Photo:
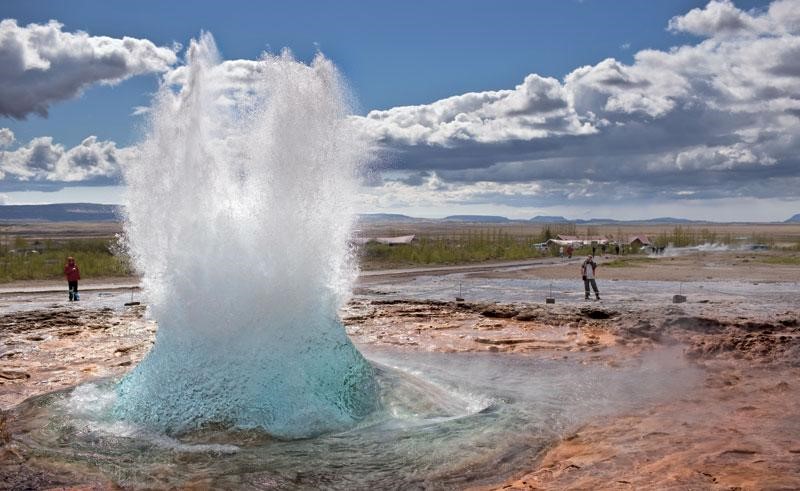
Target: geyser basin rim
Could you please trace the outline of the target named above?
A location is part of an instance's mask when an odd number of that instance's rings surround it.
[[[161,447],[185,451],[196,451],[211,450],[221,452],[238,451],[238,445],[224,445],[217,447],[208,447],[208,443],[187,444],[183,439],[187,438],[196,442],[206,430],[212,429],[216,438],[229,432],[234,436],[241,430],[251,430],[255,428],[211,427],[174,435],[156,432],[147,427],[124,422],[115,418],[113,408],[116,396],[115,386],[119,382],[119,378],[103,378],[66,389],[27,399],[14,410],[18,413],[25,413],[30,408],[47,407],[51,406],[58,411],[59,417],[81,422],[86,431],[92,431],[116,437],[143,439]],[[363,431],[367,428],[386,424],[391,420],[395,420],[405,428],[433,425],[478,414],[497,407],[496,401],[492,397],[467,394],[439,382],[424,379],[410,370],[377,362],[372,362],[385,399],[391,401],[389,407],[396,409],[398,401],[419,407],[406,407],[402,415],[388,408],[375,412],[362,422],[343,432]]]
[[[419,486],[422,481],[433,487],[452,488],[495,483],[527,466],[539,451],[583,422],[615,412],[625,411],[702,387],[704,372],[687,364],[678,346],[644,355],[641,364],[634,360],[617,367],[581,363],[581,359],[557,360],[510,354],[391,352],[369,352],[369,359],[381,365],[402,367],[402,371],[379,371],[379,382],[384,390],[388,387],[383,424],[369,424],[369,418],[345,431],[324,434],[311,439],[285,440],[267,439],[255,444],[250,432],[199,433],[177,441],[184,446],[171,448],[166,438],[159,444],[138,435],[123,437],[92,432],[86,419],[72,418],[53,402],[70,397],[66,392],[29,399],[11,412],[10,427],[20,450],[30,449],[37,457],[27,461],[50,472],[69,473],[71,482],[89,467],[92,478],[105,474],[122,486],[183,487],[199,481],[220,489],[263,485],[262,477],[282,488],[309,488],[378,489]],[[438,387],[443,387],[460,402],[467,393],[497,402],[488,413],[470,413],[465,417],[435,420],[436,407],[442,407]],[[389,412],[395,400],[415,404],[402,414],[423,414],[428,420],[394,419]],[[237,444],[239,451],[218,458],[218,450],[196,446],[210,443]],[[414,372],[425,374],[421,385]]]

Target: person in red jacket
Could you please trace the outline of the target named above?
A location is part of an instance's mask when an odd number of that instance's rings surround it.
[[[69,301],[79,301],[78,286],[78,280],[80,280],[80,271],[73,257],[67,257],[67,263],[64,267],[64,273],[68,282],[69,294]]]

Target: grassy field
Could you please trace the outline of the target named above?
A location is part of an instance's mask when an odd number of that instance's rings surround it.
[[[800,224],[716,224],[710,223],[681,225],[667,224],[645,224],[641,225],[625,224],[594,225],[560,224],[541,224],[518,222],[502,224],[484,224],[419,220],[411,222],[365,223],[356,234],[362,237],[382,237],[415,234],[419,237],[449,237],[481,231],[499,231],[518,238],[533,236],[540,238],[547,236],[547,231],[553,237],[558,234],[575,235],[580,237],[601,235],[613,240],[624,239],[634,235],[646,235],[658,245],[666,245],[670,243],[677,247],[707,243],[718,243],[734,245],[759,243],[778,248],[787,248],[796,247],[800,242]]]
[[[115,252],[116,239],[112,238],[98,238],[72,239],[60,241],[51,239],[30,241],[21,237],[15,237],[12,241],[0,244],[0,282],[24,280],[63,279],[63,266],[68,256],[75,257],[83,278],[100,277],[128,276],[132,273],[126,256]]]
[[[482,262],[496,260],[516,260],[541,257],[550,253],[534,246],[541,238],[536,236],[515,236],[500,230],[478,230],[447,236],[422,236],[412,244],[396,245],[387,245],[375,243],[368,243],[360,250],[361,264],[364,269],[371,269],[402,266],[427,265],[444,265]]]
[[[516,223],[493,225],[421,221],[402,223],[369,224],[358,232],[361,237],[386,237],[415,234],[418,240],[409,245],[383,245],[371,243],[361,249],[362,269],[377,269],[426,265],[443,265],[491,261],[516,260],[558,255],[558,246],[542,250],[533,246],[559,234],[583,236],[605,236],[612,240],[624,240],[633,235],[647,235],[656,246],[668,246],[683,247],[704,244],[724,244],[734,247],[747,244],[761,244],[773,250],[800,251],[800,226],[776,224],[731,225],[725,224],[692,225],[598,226],[580,227],[573,224],[548,225]],[[605,264],[611,267],[640,266],[650,260],[638,252],[625,249],[621,258]],[[591,252],[590,246],[574,250],[574,256],[584,256]]]
[[[558,255],[558,246],[542,249],[535,246],[559,234],[586,236],[604,235],[612,240],[637,235],[647,235],[657,245],[689,246],[706,243],[728,244],[734,246],[744,244],[764,244],[776,253],[762,259],[770,264],[800,264],[800,224],[736,224],[668,225],[578,226],[574,224],[547,225],[522,223],[494,224],[462,223],[420,220],[415,222],[362,224],[356,235],[360,237],[386,237],[414,234],[417,238],[412,244],[390,246],[371,242],[359,248],[361,268],[367,270],[434,265],[448,265],[494,261],[530,259]],[[20,280],[63,279],[63,266],[67,256],[75,256],[84,278],[126,276],[133,274],[126,256],[117,252],[115,234],[122,232],[119,223],[0,223],[0,283]],[[635,254],[622,256],[604,265],[613,268],[642,266],[648,258]],[[588,246],[574,251],[574,255],[580,257],[592,252]]]

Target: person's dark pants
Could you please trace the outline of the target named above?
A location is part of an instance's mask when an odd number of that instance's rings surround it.
[[[68,281],[69,295],[69,301],[73,301],[78,300],[78,281]]]
[[[587,278],[583,278],[584,282],[585,290],[585,298],[589,299],[590,293],[590,284],[595,293],[595,297],[599,299],[599,291],[596,282],[594,278],[589,279]]]

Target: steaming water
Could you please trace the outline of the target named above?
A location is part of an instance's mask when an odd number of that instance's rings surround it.
[[[264,488],[299,489],[452,489],[473,485],[497,483],[527,467],[544,447],[586,421],[688,393],[702,381],[699,370],[687,367],[679,348],[652,353],[616,368],[582,363],[582,358],[552,360],[508,354],[464,354],[372,352],[384,406],[350,429],[298,440],[274,440],[254,430],[238,432],[207,430],[172,438],[131,423],[121,423],[112,415],[116,397],[112,384],[89,385],[28,400],[11,413],[11,425],[16,439],[38,458],[33,462],[53,475],[65,475],[65,483],[76,482],[71,475],[98,476],[132,488],[162,488],[194,485],[218,489]]]
[[[348,259],[347,240],[351,224],[355,174],[365,152],[348,125],[345,92],[334,66],[321,55],[307,66],[286,55],[221,63],[210,34],[190,45],[187,65],[177,71],[159,92],[152,107],[149,128],[136,162],[123,169],[128,188],[126,229],[131,256],[141,273],[152,316],[159,322],[156,342],[148,356],[120,383],[114,411],[119,419],[174,434],[213,424],[242,428],[259,428],[279,437],[301,437],[346,427],[376,409],[377,393],[371,368],[347,338],[336,314],[355,275]]]

